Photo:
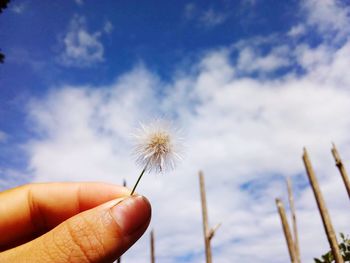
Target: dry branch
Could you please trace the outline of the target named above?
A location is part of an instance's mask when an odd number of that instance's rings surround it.
[[[346,188],[349,197],[350,199],[350,183],[349,178],[346,171],[345,167],[341,159],[338,151],[334,143],[333,144],[332,153],[335,160],[336,166],[337,166],[339,170]]]
[[[152,228],[150,235],[150,240],[151,256],[151,263],[155,263],[155,254],[154,239],[154,232]]]
[[[127,186],[126,181],[127,180],[123,179],[123,186],[126,187]],[[121,257],[117,259],[117,263],[121,263]]]
[[[214,227],[210,229],[207,237],[210,241],[214,236],[216,232],[221,225],[221,223],[218,224]]]
[[[293,194],[292,185],[290,178],[291,177],[287,177],[287,183],[288,195],[289,203],[291,211],[292,217],[293,237],[293,241],[295,250],[296,262],[300,263],[301,261],[300,256],[299,241],[297,228],[296,213],[294,203],[294,198]]]
[[[313,190],[314,194],[323,223],[326,234],[331,248],[332,253],[336,263],[342,263],[344,262],[339,249],[336,237],[331,221],[326,205],[319,187],[316,176],[313,169],[306,149],[304,147],[303,159],[304,163],[310,183]]]
[[[199,175],[200,187],[201,201],[202,209],[203,229],[204,239],[205,245],[206,263],[212,263],[212,257],[210,243],[209,233],[208,216],[206,203],[206,199],[205,186],[203,173],[200,170]]]
[[[280,199],[276,198],[276,204],[280,217],[284,233],[287,244],[288,249],[290,257],[292,263],[296,263],[296,255],[295,248],[291,233],[286,215],[284,207]]]

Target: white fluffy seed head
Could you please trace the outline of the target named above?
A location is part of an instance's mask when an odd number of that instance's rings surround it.
[[[137,163],[144,167],[149,171],[154,171],[161,172],[168,169],[174,169],[176,161],[181,158],[178,153],[179,140],[176,136],[175,132],[172,130],[170,125],[161,120],[157,120],[149,125],[142,125],[138,132],[135,136],[136,140],[135,154]]]

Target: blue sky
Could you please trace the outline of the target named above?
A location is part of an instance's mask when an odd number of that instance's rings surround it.
[[[299,12],[292,12],[298,7],[298,1],[266,1],[262,2],[249,0],[245,1],[200,1],[196,2],[180,1],[158,1],[132,2],[128,1],[108,2],[86,2],[65,1],[54,3],[50,1],[42,1],[34,4],[30,1],[12,1],[10,8],[0,16],[1,47],[7,55],[7,63],[0,68],[1,76],[1,127],[4,132],[11,135],[11,142],[26,140],[29,132],[25,124],[23,103],[31,96],[40,96],[53,87],[66,83],[78,85],[85,84],[89,85],[93,84],[98,85],[111,83],[119,75],[129,70],[139,63],[145,64],[162,79],[166,81],[173,77],[173,73],[179,69],[187,69],[207,51],[214,48],[223,47],[250,37],[276,34],[287,31],[300,17]],[[95,37],[96,43],[86,44],[91,53],[84,58],[84,54],[77,59],[72,55],[67,63],[62,62],[62,55],[66,47],[63,39],[71,27],[75,22],[90,35]],[[74,59],[76,63],[68,65]],[[17,158],[17,148],[14,154]],[[101,53],[95,49],[102,49]],[[94,52],[98,56],[93,58]],[[3,165],[10,161],[5,160]]]
[[[141,61],[164,78],[169,78],[174,70],[181,64],[187,64],[209,49],[229,45],[244,38],[267,34],[284,32],[290,28],[298,18],[298,13],[291,11],[297,7],[297,1],[289,1],[282,4],[281,1],[267,1],[263,3],[251,1],[201,1],[197,2],[179,1],[174,2],[156,1],[134,2],[126,1],[77,4],[73,1],[65,1],[58,3],[43,1],[34,5],[29,1],[13,1],[9,9],[1,16],[2,49],[8,54],[8,62],[1,68],[3,87],[17,87],[3,90],[4,100],[12,99],[20,91],[39,94],[53,84],[58,84],[63,82],[78,83],[110,83],[119,74],[128,70]],[[96,64],[85,66],[84,65],[67,68],[57,63],[59,55],[63,48],[62,38],[69,27],[74,17],[83,19],[84,26],[89,34],[100,33],[96,40],[103,42],[103,53],[100,60],[96,58]],[[104,32],[104,27],[110,25],[110,33]],[[11,78],[15,71],[22,78]],[[22,83],[31,83],[30,87]],[[30,60],[36,64],[31,66]],[[41,70],[46,70],[44,75]]]
[[[12,1],[10,6],[0,17],[1,47],[7,56],[7,62],[0,68],[1,76],[1,95],[0,100],[1,130],[7,134],[11,134],[7,142],[8,146],[1,162],[4,167],[13,161],[17,165],[24,165],[25,159],[18,156],[18,148],[12,153],[13,146],[18,142],[27,140],[31,129],[26,125],[24,104],[30,96],[41,96],[50,89],[65,83],[73,85],[101,85],[110,83],[119,75],[131,69],[137,64],[144,64],[165,81],[171,80],[177,69],[186,70],[208,50],[229,45],[238,41],[258,35],[275,34],[286,31],[293,25],[300,15],[292,10],[298,6],[298,1],[283,2],[279,1],[267,1],[263,2],[253,1],[200,1],[196,2],[180,1],[172,2],[158,1],[132,2],[128,1],[106,2],[65,1],[54,3],[50,1],[41,1],[34,4],[30,1]],[[62,60],[64,53],[68,48],[64,43],[64,38],[69,30],[74,31],[74,26],[76,31],[83,28],[96,42],[80,46],[90,53],[76,57],[71,54]],[[10,154],[12,158],[4,158]]]
[[[350,65],[350,6],[348,1],[324,0],[284,1],[261,0],[221,1],[104,1],[70,0],[56,2],[48,1],[12,0],[8,8],[0,16],[0,47],[6,56],[5,63],[0,65],[0,188],[4,189],[32,181],[105,181],[119,184],[125,177],[131,185],[138,170],[131,155],[132,144],[131,135],[138,124],[160,117],[169,119],[182,130],[185,143],[183,161],[176,170],[164,176],[148,175],[139,189],[152,201],[154,212],[152,222],[157,238],[157,255],[160,262],[203,262],[203,251],[197,173],[201,168],[206,176],[210,223],[224,223],[213,240],[214,262],[287,262],[288,254],[273,199],[279,196],[286,202],[285,176],[290,176],[295,186],[302,256],[305,263],[326,251],[328,247],[312,194],[308,186],[300,157],[303,145],[309,148],[337,232],[350,233],[348,225],[350,209],[343,184],[337,174],[329,151],[332,140],[338,144],[345,162],[350,163],[350,117],[350,79],[348,72]],[[124,257],[126,262],[144,262],[148,255],[148,233]]]

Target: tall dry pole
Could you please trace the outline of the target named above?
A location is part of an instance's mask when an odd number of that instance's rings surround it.
[[[332,153],[335,160],[336,166],[337,166],[339,170],[346,188],[349,197],[350,199],[350,182],[344,165],[341,159],[338,151],[334,143],[333,144]]]
[[[153,228],[150,233],[150,240],[151,256],[151,263],[155,263],[155,254],[154,239],[154,233]]]
[[[281,221],[283,230],[287,244],[288,249],[290,257],[292,263],[296,263],[298,262],[297,259],[295,248],[292,236],[289,226],[285,210],[283,204],[280,199],[276,198],[276,204]]]
[[[214,227],[210,229],[209,227],[208,218],[205,187],[204,178],[203,174],[200,170],[199,175],[200,188],[201,200],[202,209],[203,229],[204,239],[205,245],[206,263],[212,263],[212,258],[211,247],[210,243],[212,238],[214,237],[215,233],[217,230],[221,225],[221,223],[218,224]]]
[[[200,188],[201,200],[202,210],[203,230],[205,246],[206,262],[207,263],[212,263],[212,256],[211,251],[210,240],[208,237],[209,233],[208,216],[206,201],[206,198],[205,185],[203,173],[200,170],[199,174]]]
[[[127,180],[123,179],[123,186],[126,187],[127,183],[126,185],[126,181]],[[121,263],[121,257],[117,259],[117,263]]]
[[[296,213],[294,203],[294,198],[293,194],[292,185],[290,177],[287,177],[287,183],[288,195],[289,203],[291,211],[292,218],[293,234],[293,241],[295,250],[296,262],[299,263],[301,262],[300,256],[299,241],[297,227]]]
[[[311,186],[313,190],[314,194],[323,223],[326,234],[331,248],[332,253],[336,263],[345,263],[340,253],[336,237],[331,221],[326,205],[319,187],[316,176],[312,167],[306,148],[304,148],[303,156],[303,160]]]

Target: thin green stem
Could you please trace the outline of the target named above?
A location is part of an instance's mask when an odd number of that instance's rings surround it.
[[[134,193],[138,184],[146,170],[148,165],[148,163],[147,163],[139,176],[131,192],[130,196],[132,196]]]

